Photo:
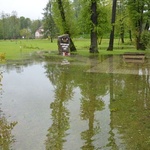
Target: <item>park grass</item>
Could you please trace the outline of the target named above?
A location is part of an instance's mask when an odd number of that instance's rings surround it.
[[[16,40],[0,40],[0,54],[5,54],[6,60],[13,60],[27,58],[29,55],[30,54],[36,51],[51,51],[54,52],[49,54],[53,55],[57,55],[58,54],[58,50],[57,41],[55,38],[52,44],[48,39],[18,39]],[[114,41],[114,50],[112,51],[107,51],[107,49],[109,41],[108,39],[103,39],[101,44],[99,46],[99,51],[98,55],[118,54],[122,54],[126,52],[137,52],[134,45],[127,40],[129,39],[127,39],[125,44],[119,44],[119,41],[117,40]],[[90,41],[89,39],[83,39],[79,38],[81,39],[73,39],[73,41],[77,49],[77,52],[74,53],[84,56],[87,56],[94,55],[89,53],[89,49]],[[138,52],[140,52],[139,50]]]
[[[47,40],[1,40],[0,43],[0,53],[5,53],[6,57],[6,59],[19,59],[35,51],[42,50],[56,50],[57,46],[56,47],[54,43],[51,43]]]
[[[99,53],[97,54],[102,55],[116,55],[123,54],[127,52],[143,52],[147,53],[148,51],[139,50],[137,51],[134,45],[134,43],[132,43],[128,40],[130,39],[126,39],[126,42],[123,44],[122,45],[118,39],[115,39],[114,42],[114,47],[113,51],[109,51],[107,50],[109,42],[109,39],[103,39],[101,43],[101,44],[98,45],[98,49]],[[89,53],[90,40],[88,39],[75,39],[74,42],[76,46],[77,50],[77,52],[78,54],[86,56],[92,55],[94,55]]]

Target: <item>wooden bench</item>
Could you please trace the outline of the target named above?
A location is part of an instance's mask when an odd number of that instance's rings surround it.
[[[145,54],[143,53],[124,53],[123,56],[123,60],[126,62],[141,63],[143,63],[145,60]]]

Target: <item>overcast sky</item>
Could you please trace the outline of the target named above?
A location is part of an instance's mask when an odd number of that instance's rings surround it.
[[[0,0],[0,13],[2,12],[10,14],[13,12],[11,11],[16,11],[18,17],[23,16],[26,18],[30,18],[32,20],[38,19],[42,19],[42,16],[43,10],[45,7],[48,1],[49,0]]]

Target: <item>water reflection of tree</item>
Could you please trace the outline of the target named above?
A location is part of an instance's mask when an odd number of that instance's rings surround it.
[[[143,75],[114,75],[113,80],[113,93],[114,97],[111,101],[110,107],[112,116],[113,124],[113,128],[118,130],[120,134],[126,148],[127,149],[147,149],[150,145],[150,121],[149,117],[150,111],[150,88],[149,75],[144,73],[144,69]]]
[[[79,87],[81,90],[82,97],[83,96],[81,100],[81,118],[84,120],[88,121],[88,129],[84,131],[81,133],[81,137],[85,142],[83,146],[82,145],[82,149],[95,149],[95,145],[94,142],[98,142],[97,141],[96,137],[100,131],[100,125],[95,116],[96,111],[100,111],[104,108],[104,104],[101,98],[102,97],[107,94],[108,88],[108,81],[109,75],[104,74],[106,75],[95,73],[86,73],[82,71],[87,70],[92,66],[75,65],[71,66],[71,65],[67,67],[68,66],[51,65],[47,65],[46,68],[46,73],[51,82],[54,86],[55,90],[55,101],[51,104],[52,114],[53,123],[49,129],[48,132],[46,144],[47,149],[63,149],[63,145],[65,141],[65,136],[67,136],[66,132],[69,128],[69,112],[66,108],[66,103],[72,96],[72,91],[74,87]],[[62,126],[59,125],[61,124]]]
[[[72,97],[73,92],[72,94],[73,85],[71,81],[70,76],[68,73],[68,71],[67,66],[63,67],[60,68],[56,66],[52,67],[53,66],[47,66],[47,73],[49,77],[50,81],[51,80],[55,87],[55,98],[54,102],[51,103],[50,107],[52,110],[52,118],[53,122],[51,126],[48,130],[47,138],[46,143],[46,149],[49,150],[53,149],[54,150],[59,150],[63,149],[63,145],[65,141],[66,142],[65,138],[67,135],[66,131],[69,129],[69,112],[67,108],[66,108],[68,100],[70,100]]]
[[[82,83],[83,83],[80,87],[82,91],[82,96],[83,96],[81,100],[81,118],[84,120],[88,120],[88,128],[87,130],[82,132],[81,134],[81,138],[86,141],[82,147],[83,150],[92,150],[96,149],[94,144],[93,142],[97,140],[93,137],[98,134],[100,131],[100,126],[99,122],[95,119],[95,113],[96,111],[100,111],[103,109],[104,105],[104,104],[100,96],[105,95],[107,91],[107,83],[106,78],[103,78],[103,75],[95,74],[91,73],[89,74],[84,74],[84,79]]]
[[[110,55],[108,59],[109,61],[109,89],[110,101],[110,105],[113,100],[114,98],[114,82],[113,84],[114,76],[114,59],[113,55]],[[114,130],[113,121],[114,123],[113,118],[113,113],[111,113],[110,116],[110,129],[109,134],[110,136],[108,140],[110,142],[105,146],[110,147],[112,148],[110,149],[113,149],[118,150],[118,149],[115,139],[115,135],[113,131]],[[112,111],[116,111],[114,110],[109,110]]]
[[[7,150],[11,149],[11,145],[14,141],[14,138],[12,134],[11,133],[12,130],[17,123],[18,122],[14,122],[8,123],[7,119],[5,118],[5,114],[4,116],[2,109],[1,111],[1,106],[0,108],[0,149],[5,150]],[[1,82],[3,77],[3,73],[1,71],[0,73],[0,96],[2,96],[3,92],[2,86],[2,82]]]

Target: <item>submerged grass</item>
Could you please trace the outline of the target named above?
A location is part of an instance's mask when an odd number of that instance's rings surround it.
[[[24,39],[20,39],[16,40],[0,40],[0,54],[5,54],[6,59],[8,60],[12,59],[11,60],[21,59],[29,56],[29,54],[34,52],[37,51],[51,51],[50,55],[57,55],[58,50],[57,41],[56,39],[55,39],[52,44],[49,40],[45,39],[32,39],[28,40]],[[107,51],[107,49],[109,41],[108,39],[103,39],[100,45],[99,46],[99,55],[118,54],[122,54],[126,52],[137,52],[137,51],[132,43],[129,42],[127,38],[126,42],[127,40],[126,44],[120,44],[118,40],[115,40],[114,43],[114,50],[112,51]],[[77,52],[74,54],[78,54],[83,56],[87,56],[94,55],[89,53],[89,49],[90,41],[89,39],[73,39],[75,45],[77,49]],[[139,50],[138,52],[140,52]]]

